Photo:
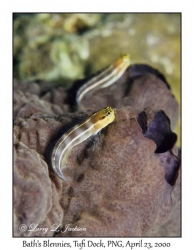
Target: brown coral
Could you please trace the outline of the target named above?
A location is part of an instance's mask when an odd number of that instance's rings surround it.
[[[59,93],[57,88],[44,90],[45,84],[36,86],[34,90],[22,89],[17,85],[14,95],[15,99],[14,146],[14,236],[123,236],[140,236],[151,235],[153,230],[163,224],[168,218],[174,207],[179,201],[180,177],[179,173],[180,161],[177,149],[174,145],[175,140],[163,148],[164,141],[159,139],[163,133],[167,139],[173,137],[170,127],[170,120],[175,124],[177,115],[177,104],[170,91],[161,79],[152,74],[145,74],[131,81],[127,71],[119,82],[111,87],[111,95],[104,90],[92,96],[92,100],[86,97],[83,102],[83,106],[89,105],[93,110],[100,108],[99,104],[105,106],[110,101],[109,105],[117,107],[115,121],[102,131],[100,136],[93,139],[89,139],[73,148],[68,160],[67,167],[64,171],[68,179],[68,183],[63,182],[53,173],[50,162],[50,154],[56,140],[75,123],[91,115],[92,111],[84,112],[68,113],[69,108],[66,102],[66,113],[64,114],[63,105],[66,101],[66,91],[61,91],[62,98],[52,99],[53,93]],[[157,116],[162,117],[165,130],[158,129]],[[154,122],[154,132],[157,136],[151,138],[149,132]],[[71,231],[70,228],[85,228],[87,231]],[[130,91],[126,93],[125,83],[130,81]],[[55,232],[50,230],[54,224],[59,226]],[[169,120],[159,110],[163,109],[170,118]],[[27,226],[26,232],[20,228],[23,223]],[[157,153],[157,149],[162,147],[165,151]],[[163,97],[159,103],[157,100],[162,92]],[[33,225],[37,225],[33,231],[28,231]],[[41,228],[48,228],[47,231],[37,230]],[[139,116],[143,111],[146,116]],[[148,105],[153,108],[145,109]],[[135,95],[137,99],[130,99]],[[124,92],[126,97],[121,98]],[[29,95],[32,90],[33,96]]]

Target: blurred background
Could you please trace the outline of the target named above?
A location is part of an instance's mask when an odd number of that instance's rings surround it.
[[[82,14],[78,13],[58,14],[49,13],[31,14],[15,13],[13,16],[13,69],[14,79],[27,82],[31,82],[41,80],[51,82],[62,85],[68,88],[75,80],[83,78],[97,71],[110,64],[122,53],[130,54],[131,63],[146,63],[156,68],[164,74],[171,87],[173,93],[180,105],[180,52],[181,30],[181,14],[163,14],[157,13],[153,14],[121,13]],[[180,118],[174,131],[178,134],[178,145],[180,145]]]

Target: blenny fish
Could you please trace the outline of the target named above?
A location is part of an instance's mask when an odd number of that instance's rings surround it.
[[[95,76],[83,85],[77,92],[76,99],[77,105],[80,105],[80,103],[83,98],[86,94],[89,94],[97,90],[97,89],[104,88],[108,87],[116,82],[124,73],[129,66],[130,64],[130,59],[128,55],[126,54],[121,54],[121,56],[116,60],[110,66],[106,68],[101,72]]]
[[[75,126],[62,136],[57,142],[53,150],[52,155],[52,166],[54,170],[57,174],[62,180],[67,181],[65,177],[62,172],[62,168],[66,165],[67,158],[72,148],[85,140],[91,136],[95,135],[102,129],[112,122],[115,118],[114,110],[110,107],[105,107],[105,108],[95,113],[85,121]]]

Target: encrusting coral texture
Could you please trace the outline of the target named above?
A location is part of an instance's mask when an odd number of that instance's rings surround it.
[[[100,90],[84,98],[81,107],[82,111],[71,112],[73,104],[69,101],[69,96],[74,99],[74,87],[67,92],[61,87],[55,87],[46,83],[14,83],[14,206],[14,236],[157,236],[180,236],[180,225],[174,222],[177,218],[172,217],[173,211],[180,217],[180,153],[175,144],[177,137],[171,130],[175,126],[178,115],[178,105],[171,92],[165,78],[152,68],[144,65],[132,65],[126,72],[120,80],[109,88]],[[116,108],[115,114],[116,118],[114,122],[102,130],[101,134],[87,140],[73,148],[68,158],[67,165],[63,172],[69,182],[64,182],[53,172],[51,164],[51,153],[57,139],[70,128],[74,125],[90,116],[95,111],[108,105]]]

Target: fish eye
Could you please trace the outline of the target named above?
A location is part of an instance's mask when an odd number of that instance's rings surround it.
[[[104,115],[106,116],[110,116],[112,112],[111,113],[110,107],[106,107],[104,111]]]

